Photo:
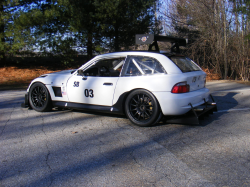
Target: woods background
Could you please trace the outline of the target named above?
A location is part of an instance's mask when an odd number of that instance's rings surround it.
[[[75,62],[77,55],[86,55],[86,59],[90,59],[96,54],[124,50],[136,49],[140,47],[134,45],[134,34],[152,33],[178,37],[187,38],[189,42],[187,47],[182,49],[182,53],[190,57],[204,69],[215,73],[222,79],[236,79],[245,81],[249,81],[250,66],[249,61],[249,51],[250,27],[249,23],[250,13],[250,0],[132,0],[76,0],[0,0],[0,67],[8,66],[11,62],[18,63],[17,58],[46,57],[59,58],[61,64],[69,66]]]

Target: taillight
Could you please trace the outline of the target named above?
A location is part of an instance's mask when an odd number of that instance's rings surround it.
[[[190,86],[185,82],[181,82],[179,83],[178,83],[175,85],[174,86],[172,89],[171,93],[184,93],[189,92],[190,88]]]

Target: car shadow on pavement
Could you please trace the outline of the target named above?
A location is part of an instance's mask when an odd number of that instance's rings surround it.
[[[125,114],[123,115],[108,113],[99,112],[91,111],[83,110],[79,110],[73,109],[72,111],[79,113],[90,114],[101,116],[110,117],[121,118],[126,119],[126,115]]]

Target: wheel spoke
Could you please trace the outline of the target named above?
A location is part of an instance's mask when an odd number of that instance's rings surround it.
[[[140,121],[141,113],[138,112],[138,121]]]
[[[143,112],[142,115],[143,120],[145,120],[145,112]]]
[[[138,103],[138,101],[136,101],[133,97],[133,101],[136,103]]]
[[[143,98],[140,98],[140,104],[143,104]]]
[[[42,107],[42,104],[40,99],[38,102],[39,107]]]

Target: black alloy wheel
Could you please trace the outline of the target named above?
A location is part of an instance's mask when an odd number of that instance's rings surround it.
[[[149,126],[153,125],[158,122],[162,115],[160,109],[159,105],[157,101],[157,100],[152,93],[146,90],[140,89],[134,91],[130,93],[126,100],[125,105],[125,112],[130,121],[136,125],[141,126]]]
[[[42,112],[48,111],[51,110],[52,107],[51,100],[49,93],[45,85],[41,83],[34,83],[31,87],[29,93],[29,102],[32,108],[37,111]]]

